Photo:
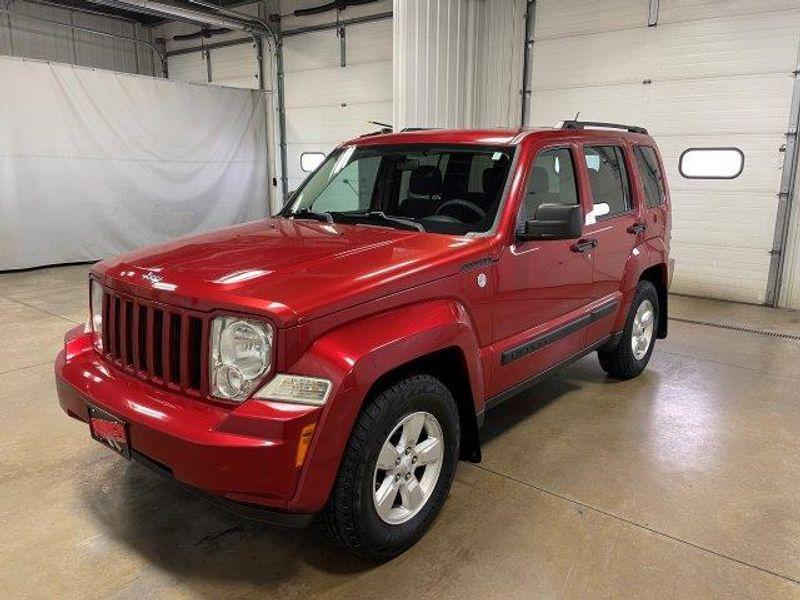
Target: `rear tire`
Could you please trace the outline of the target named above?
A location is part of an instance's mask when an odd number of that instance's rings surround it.
[[[448,388],[435,377],[420,374],[407,377],[389,386],[366,405],[353,428],[331,496],[321,516],[323,525],[335,541],[356,555],[373,560],[388,560],[404,552],[420,539],[441,509],[452,484],[459,455],[460,427],[456,404]]]
[[[659,318],[659,308],[658,295],[655,287],[650,281],[640,281],[636,289],[622,335],[616,347],[612,350],[598,351],[598,355],[601,366],[611,377],[624,380],[636,377],[646,368],[654,348]]]

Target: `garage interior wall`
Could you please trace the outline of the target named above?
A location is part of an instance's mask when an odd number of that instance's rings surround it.
[[[520,120],[526,2],[521,0],[394,0],[394,123],[396,128],[411,127],[474,127],[519,126]]]
[[[264,95],[252,91],[192,84],[53,63],[0,57],[0,79],[3,85],[0,104],[0,270],[99,259],[145,245],[262,217],[267,213],[266,131]]]
[[[283,0],[280,5],[282,17],[281,29],[286,36],[283,43],[284,56],[288,183],[289,190],[295,190],[308,174],[301,169],[301,155],[306,152],[327,154],[343,141],[380,128],[368,121],[391,123],[393,91],[392,82],[392,18],[386,18],[350,25],[345,28],[344,53],[339,32],[335,28],[292,35],[288,32],[337,21],[336,11],[306,16],[288,16],[295,9],[320,5],[320,1],[302,2]],[[337,16],[341,21],[371,16],[392,14],[391,0],[384,0],[372,4],[348,7]]]
[[[170,21],[154,28],[154,36],[164,40],[166,50],[168,54],[169,79],[193,83],[208,83],[229,87],[256,89],[260,87],[257,55],[254,40],[241,31],[233,31],[214,35],[207,39],[201,37],[177,41],[173,37],[195,34],[202,30],[202,25],[177,21]],[[259,16],[259,3],[236,5],[235,11],[251,16]],[[270,70],[265,75],[265,88],[270,90]],[[265,62],[265,67],[270,67],[273,62],[269,56]],[[193,50],[184,54],[173,54],[182,51]]]
[[[274,0],[270,2],[236,5],[235,11],[265,19],[272,14],[280,15],[279,21],[270,24],[285,35],[282,41],[284,73],[288,190],[294,190],[309,174],[301,169],[301,155],[306,152],[327,154],[342,141],[378,129],[368,121],[392,122],[392,1],[387,0],[309,15],[293,16],[295,10],[320,6],[320,0]],[[170,79],[199,83],[259,89],[258,65],[254,43],[240,32],[217,35],[208,40],[173,40],[174,36],[200,31],[198,25],[173,22],[156,27],[156,36],[165,38]],[[277,113],[274,48],[264,48],[265,88],[269,103],[272,146],[270,173],[275,182],[272,205],[273,212],[281,208],[283,193],[277,175],[280,171],[277,126]],[[337,23],[344,25],[343,41]],[[346,23],[363,19],[368,22]]]
[[[152,29],[130,20],[52,6],[26,0],[0,1],[0,9],[10,12],[0,12],[0,54],[5,55],[51,61],[122,72],[161,76],[160,61],[148,47],[126,40],[103,36],[49,24],[39,19],[78,26],[142,40],[152,43],[154,39]]]
[[[537,0],[533,45],[531,126],[549,126],[579,114],[581,119],[646,125],[662,150],[673,199],[673,256],[677,261],[672,291],[686,294],[755,303],[765,303],[779,191],[797,60],[800,4],[797,0],[760,1],[694,0],[622,0],[615,2]],[[690,147],[738,147],[745,155],[745,169],[739,178],[727,180],[687,179],[678,174],[680,152]],[[798,252],[787,258],[786,277],[797,277]],[[654,24],[651,3],[657,10]]]

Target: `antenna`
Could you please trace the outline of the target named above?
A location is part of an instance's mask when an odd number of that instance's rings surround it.
[[[579,119],[580,111],[577,111],[573,120],[576,121],[580,120]]]

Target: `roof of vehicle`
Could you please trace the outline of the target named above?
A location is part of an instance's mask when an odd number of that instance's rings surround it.
[[[586,129],[581,122],[566,122],[576,125],[550,128],[527,128],[450,129],[440,128],[404,130],[396,133],[376,133],[364,135],[346,142],[342,145],[370,146],[375,145],[412,144],[463,144],[486,145],[516,145],[526,138],[535,135],[544,135],[548,137],[603,137],[623,135],[646,136],[647,132],[641,127],[610,124],[608,128],[592,128],[596,125],[599,127],[604,124],[587,123]]]

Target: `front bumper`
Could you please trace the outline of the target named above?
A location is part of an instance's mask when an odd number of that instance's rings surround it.
[[[237,406],[222,406],[156,388],[113,367],[94,351],[90,337],[79,327],[69,332],[55,363],[57,390],[62,409],[74,418],[88,423],[87,404],[91,403],[128,422],[130,442],[134,458],[192,488],[212,497],[227,508],[261,520],[285,525],[304,524],[313,514],[290,515],[292,499],[297,490],[303,464],[298,465],[298,446],[303,428],[318,421],[321,409],[252,399]],[[264,508],[279,512],[271,516]]]

